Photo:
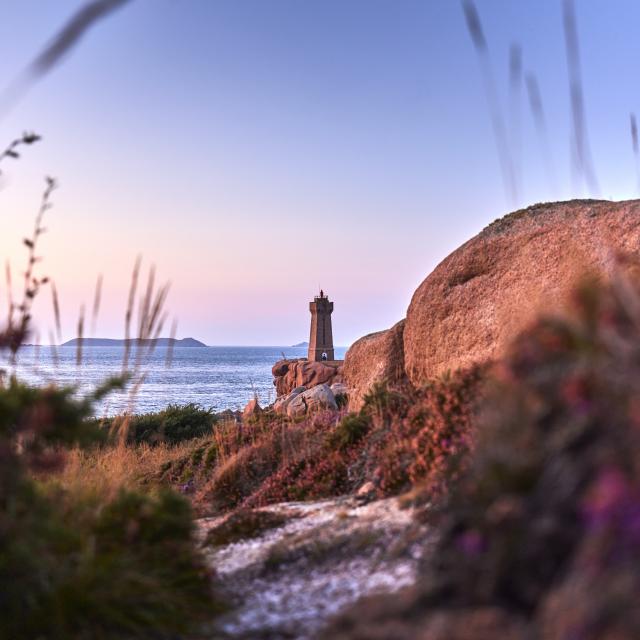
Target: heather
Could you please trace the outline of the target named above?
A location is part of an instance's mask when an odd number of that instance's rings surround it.
[[[210,529],[207,533],[205,544],[212,547],[219,547],[241,541],[245,541],[259,536],[268,531],[287,524],[288,518],[282,514],[274,513],[267,511],[238,509],[217,526]]]
[[[379,384],[368,395],[363,409],[357,413],[325,411],[294,420],[266,411],[254,418],[240,422],[229,414],[207,424],[210,435],[181,440],[174,446],[170,438],[162,438],[163,428],[157,429],[151,439],[137,445],[132,437],[126,447],[107,445],[87,454],[75,453],[73,469],[65,478],[107,475],[117,484],[118,468],[127,480],[145,487],[171,486],[190,496],[201,514],[214,514],[242,507],[257,507],[284,501],[323,499],[352,493],[367,483],[376,497],[396,495],[413,488],[433,499],[442,495],[464,460],[472,442],[474,407],[481,380],[480,369],[474,369],[443,378],[420,389],[393,389]],[[149,414],[133,418],[144,424],[162,424],[161,414]],[[183,408],[188,417],[193,408]]]
[[[401,618],[396,637],[412,637],[419,625],[425,638],[464,638],[464,626],[479,624],[487,637],[602,638],[636,638],[640,632],[637,602],[640,586],[635,568],[640,557],[638,514],[640,506],[640,476],[638,464],[638,413],[640,346],[640,285],[636,265],[628,265],[609,281],[586,280],[575,292],[570,313],[542,317],[516,339],[486,386],[486,398],[479,416],[475,449],[470,463],[454,487],[446,507],[433,520],[441,540],[423,562],[422,575],[414,592],[383,605],[366,604],[340,621],[327,637],[380,638]]]
[[[315,500],[350,494],[364,487],[371,497],[383,498],[413,490],[413,497],[423,502],[442,499],[468,458],[473,441],[475,411],[482,387],[482,371],[480,367],[442,377],[418,389],[377,384],[369,393],[360,412],[320,411],[298,419],[288,419],[269,410],[241,422],[234,413],[215,414],[194,405],[168,407],[166,411],[96,422],[107,441],[90,449],[72,449],[67,466],[56,476],[65,485],[133,486],[145,491],[171,487],[190,497],[198,512],[206,516],[244,507],[259,507],[284,501]],[[125,443],[118,435],[118,427],[129,429]]]

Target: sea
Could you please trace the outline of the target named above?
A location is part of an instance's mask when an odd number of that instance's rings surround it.
[[[165,348],[156,348],[150,355],[146,351],[138,358],[134,349],[129,358],[129,369],[138,364],[134,379],[141,384],[130,384],[126,390],[113,392],[94,408],[96,417],[115,415],[125,412],[142,413],[159,411],[171,404],[183,405],[193,403],[216,411],[241,409],[256,394],[262,407],[276,400],[271,367],[279,359],[306,357],[307,347],[288,347],[212,346],[208,347],[177,347],[169,351]],[[110,377],[121,374],[123,369],[124,347],[83,347],[79,363],[76,347],[25,346],[20,349],[16,364],[8,363],[3,366],[7,374],[15,374],[18,379],[32,385],[54,384],[74,387],[77,397],[88,395]],[[343,359],[346,349],[338,347],[334,350],[336,358]]]

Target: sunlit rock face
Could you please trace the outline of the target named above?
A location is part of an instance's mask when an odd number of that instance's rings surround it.
[[[348,392],[349,408],[352,412],[360,409],[365,395],[375,383],[387,383],[392,385],[402,381],[405,377],[404,364],[403,339],[404,321],[400,321],[390,329],[367,335],[355,342],[349,349],[345,356],[344,373],[344,379]]]
[[[640,201],[615,202],[588,200],[575,201],[535,205],[497,220],[451,254],[426,278],[414,294],[407,313],[403,344],[406,373],[413,384],[419,384],[445,372],[501,356],[512,338],[522,330],[539,311],[561,309],[574,283],[587,272],[609,273],[618,253],[638,254],[640,243]]]
[[[594,200],[575,200],[565,202],[540,204],[512,213],[494,222],[443,260],[415,291],[405,319],[390,329],[365,336],[354,343],[345,356],[343,378],[349,390],[349,410],[359,410],[366,394],[376,382],[400,383],[407,380],[417,386],[445,373],[500,357],[509,343],[541,311],[562,309],[576,281],[588,274],[607,275],[620,254],[640,257],[640,201],[615,202]]]

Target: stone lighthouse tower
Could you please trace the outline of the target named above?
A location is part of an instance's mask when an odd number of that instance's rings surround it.
[[[331,315],[333,310],[333,305],[321,289],[319,296],[314,297],[314,300],[309,304],[311,315],[311,325],[308,356],[309,361],[335,361],[332,333]]]

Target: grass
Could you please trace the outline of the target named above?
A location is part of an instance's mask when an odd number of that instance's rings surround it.
[[[333,537],[319,535],[314,531],[302,533],[273,545],[270,549],[264,561],[264,569],[265,573],[281,570],[292,564],[302,562],[317,565],[327,562],[335,562],[345,558],[351,558],[369,551],[378,543],[381,537],[381,532],[360,529],[355,531],[341,534]]]
[[[267,531],[284,526],[290,520],[290,516],[263,510],[239,509],[231,514],[220,524],[209,531],[205,541],[205,546],[216,547],[223,546],[244,540],[252,539],[260,536]]]
[[[186,499],[169,489],[136,490],[142,483],[146,470],[165,462],[178,451],[161,448],[127,449],[124,439],[116,446],[106,441],[105,432],[92,417],[95,405],[111,391],[133,380],[132,395],[143,378],[141,368],[151,351],[149,346],[131,372],[125,364],[122,375],[108,380],[86,397],[78,399],[74,388],[53,386],[32,387],[10,377],[0,385],[0,637],[30,640],[57,640],[93,638],[103,640],[155,638],[159,640],[194,637],[225,607],[213,587],[211,571],[196,539],[192,506]],[[10,266],[6,265],[7,305],[6,324],[0,328],[0,354],[12,362],[30,334],[32,303],[43,287],[51,281],[40,273],[39,240],[44,231],[43,216],[52,205],[52,194],[58,183],[48,177],[31,237],[22,240],[27,250],[22,296],[14,302]],[[153,269],[140,309],[140,339],[157,337],[162,329],[167,285],[154,294]],[[39,137],[28,133],[13,141],[0,158],[18,158],[17,147],[38,141]],[[81,364],[84,307],[78,322],[77,364]],[[60,316],[56,289],[51,282],[57,332],[60,337]],[[99,306],[99,289],[94,302],[94,316]],[[177,431],[179,442],[184,432],[169,428],[171,436]],[[134,287],[126,324],[130,322]]]
[[[211,441],[207,438],[198,438],[176,445],[160,444],[153,446],[148,444],[103,446],[90,449],[74,448],[66,454],[66,466],[51,479],[65,487],[72,488],[84,488],[90,490],[105,490],[112,494],[125,487],[147,490],[179,484],[178,480],[172,482],[163,478],[163,470],[168,470],[178,461],[197,452],[200,446]]]
[[[233,419],[217,419],[210,413],[193,406],[171,407],[165,412],[135,417],[145,428],[137,433],[147,434],[138,443],[132,436],[126,444],[122,439],[90,449],[75,448],[69,452],[66,466],[55,478],[62,486],[104,488],[113,493],[125,486],[148,492],[163,487],[172,487],[190,496],[199,515],[215,515],[242,507],[255,508],[278,502],[323,499],[351,493],[366,482],[371,482],[378,497],[400,494],[418,486],[431,499],[445,494],[448,483],[465,459],[472,440],[474,405],[481,377],[478,369],[433,382],[421,390],[391,389],[379,384],[366,396],[364,409],[357,414],[321,412],[300,420],[290,420],[267,411],[249,423],[242,424]],[[167,415],[171,417],[175,438],[154,438],[165,429]],[[200,435],[204,424],[207,435]]]

